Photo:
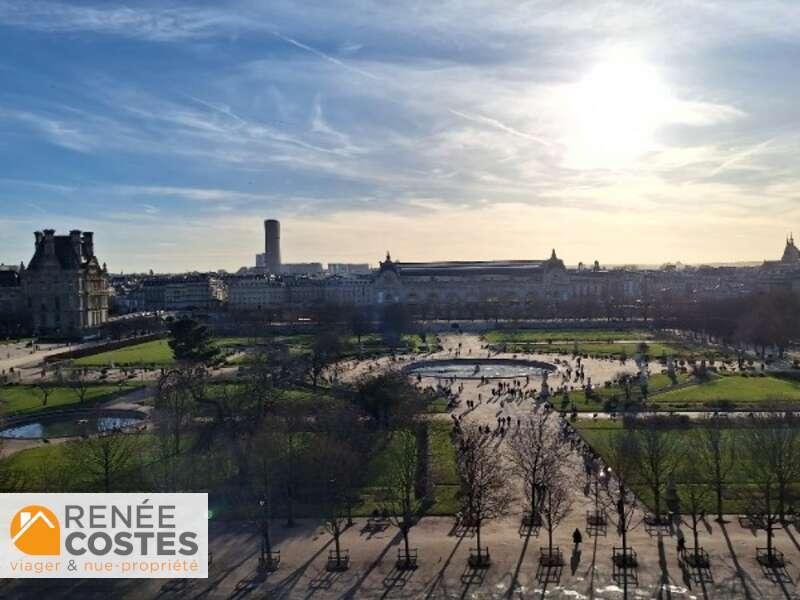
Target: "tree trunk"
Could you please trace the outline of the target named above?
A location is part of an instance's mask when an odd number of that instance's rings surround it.
[[[476,522],[476,541],[478,556],[478,560],[480,565],[481,557],[481,522],[479,518]]]
[[[401,529],[403,537],[406,559],[406,564],[408,564],[410,552],[409,537],[409,529],[406,525]]]
[[[296,523],[294,519],[294,504],[293,491],[291,483],[287,483],[287,520],[286,527],[294,527]]]
[[[337,524],[334,528],[334,540],[335,544],[336,564],[339,568],[341,560],[341,555],[339,535],[339,529]]]
[[[627,525],[624,520],[624,512],[620,515],[622,519],[621,524],[622,550],[623,554],[622,558],[623,570],[623,599],[627,600],[628,596],[627,566]]]
[[[723,494],[722,486],[717,482],[716,489],[716,499],[718,520],[721,522],[723,519],[723,502],[722,498]]]
[[[660,483],[656,483],[653,490],[654,494],[654,498],[655,514],[658,524],[660,525],[661,511],[661,504]]]

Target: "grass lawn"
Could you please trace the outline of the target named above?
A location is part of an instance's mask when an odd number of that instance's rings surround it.
[[[5,415],[19,414],[58,408],[70,407],[74,408],[79,405],[79,398],[77,394],[72,388],[64,386],[52,387],[46,406],[43,406],[41,393],[36,386],[26,385],[14,385],[0,388],[0,411]],[[105,384],[90,385],[87,392],[85,403],[87,405],[109,399],[120,391],[118,386]],[[130,391],[139,386],[126,384],[125,391]]]
[[[650,333],[642,331],[626,330],[613,330],[593,329],[559,330],[517,330],[513,331],[495,330],[485,333],[483,337],[489,344],[498,344],[507,343],[511,344],[528,343],[564,342],[582,341],[609,342],[620,340],[641,340],[653,337]]]
[[[606,455],[610,440],[623,432],[623,424],[621,419],[614,420],[604,419],[592,420],[580,419],[572,423],[585,439],[602,456]],[[744,509],[744,501],[743,494],[751,484],[748,478],[746,457],[737,454],[724,496],[723,509],[727,514],[740,514]],[[694,436],[703,425],[695,421],[690,427],[670,430],[670,435],[678,437],[677,448],[681,453],[677,472],[680,473],[681,465],[696,458],[690,450]],[[651,494],[641,482],[635,480],[630,483],[640,499],[651,506]],[[743,434],[743,429],[731,427],[725,430],[724,442],[736,449],[737,437]],[[687,481],[680,478],[676,481],[678,492],[691,485],[707,485],[706,481]],[[709,494],[706,512],[713,513],[716,511],[713,494]],[[795,491],[800,490],[800,480],[795,485]]]
[[[430,442],[431,477],[433,481],[435,498],[435,503],[427,513],[435,515],[453,515],[458,509],[456,496],[460,487],[460,480],[457,471],[455,449],[451,437],[451,424],[444,422],[429,422]]]
[[[663,393],[652,397],[651,402],[662,408],[682,409],[693,409],[714,408],[722,403],[732,403],[737,409],[754,410],[768,406],[796,405],[800,400],[800,383],[767,376],[762,377],[758,376],[746,377],[739,375],[716,377],[705,383]]]
[[[113,364],[117,366],[125,366],[149,364],[160,365],[169,365],[174,363],[173,353],[166,339],[160,339],[101,353],[83,357],[75,360],[73,364],[77,366],[106,367]]]
[[[575,353],[592,355],[635,356],[639,341],[646,341],[650,358],[655,359],[670,355],[678,358],[715,359],[731,358],[731,355],[714,348],[677,341],[669,341],[654,339],[654,333],[638,330],[524,330],[510,331],[496,330],[485,333],[483,338],[496,349],[504,349],[508,352],[534,352],[571,354]]]
[[[627,343],[605,342],[578,342],[560,343],[522,347],[509,347],[508,352],[519,351],[568,354],[599,355],[605,356],[610,355],[618,357],[622,356],[633,358],[637,352],[638,343],[632,342]],[[663,356],[678,354],[677,349],[667,343],[651,341],[648,343],[648,355],[654,359]]]
[[[564,404],[563,395],[556,395],[553,401],[555,407],[564,410],[570,410],[573,402],[578,412],[597,412],[603,409],[603,402],[613,396],[617,397],[620,402],[624,401],[625,393],[622,387],[613,385],[608,387],[602,386],[598,387],[593,391],[600,398],[596,400],[587,399],[584,391],[579,389],[569,393],[569,401]],[[648,391],[651,393],[672,387],[672,382],[666,374],[659,373],[651,376],[648,381]],[[676,373],[679,385],[689,380],[689,375],[682,373]],[[633,398],[638,398],[640,394],[638,383],[634,383],[631,389]],[[652,397],[653,403],[660,396]]]

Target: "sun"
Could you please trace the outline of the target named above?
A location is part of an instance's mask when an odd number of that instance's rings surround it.
[[[596,64],[581,80],[569,87],[567,102],[568,119],[566,141],[568,166],[580,168],[625,168],[654,146],[654,134],[666,118],[670,99],[669,91],[660,79],[655,68],[634,56],[622,54]]]

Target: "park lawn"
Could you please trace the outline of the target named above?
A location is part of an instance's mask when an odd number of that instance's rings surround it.
[[[80,406],[79,397],[73,389],[67,386],[52,386],[46,407],[42,403],[42,397],[38,388],[31,385],[14,385],[0,388],[0,412],[5,415],[21,414],[67,407],[76,408]],[[88,405],[106,400],[120,393],[120,386],[107,384],[89,385],[84,405]],[[126,384],[122,389],[127,393],[140,386],[133,384]]]
[[[563,330],[558,329],[554,330],[516,330],[512,331],[496,330],[486,332],[483,337],[490,344],[546,343],[550,341],[557,342],[571,342],[575,341],[584,342],[611,342],[619,340],[642,340],[652,338],[652,334],[639,330],[614,330],[592,329]]]
[[[636,355],[639,343],[635,342],[572,342],[568,343],[557,343],[541,345],[509,347],[508,351],[517,351],[584,355],[625,357],[631,358]],[[648,354],[652,359],[677,354],[677,350],[669,344],[664,342],[648,341]]]
[[[106,352],[102,352],[77,359],[72,363],[76,366],[99,367],[107,367],[113,364],[117,366],[148,365],[156,365],[165,366],[174,364],[175,360],[167,339],[159,339]],[[243,345],[247,345],[251,342],[247,338],[239,337],[224,337],[214,339],[214,344],[223,350]]]
[[[101,367],[107,367],[113,364],[119,366],[143,365],[147,364],[158,365],[170,365],[174,363],[174,357],[166,339],[160,339],[83,357],[76,360],[72,363],[76,366]]]
[[[595,387],[594,393],[600,398],[596,400],[587,399],[584,391],[580,389],[575,390],[569,393],[569,402],[564,404],[563,395],[556,395],[553,400],[555,406],[563,410],[571,410],[573,402],[578,412],[597,412],[603,409],[603,402],[613,396],[617,397],[619,402],[624,402],[625,394],[623,387],[615,385]],[[673,386],[672,382],[666,374],[660,373],[650,376],[648,382],[648,389],[649,395],[667,389]],[[690,378],[689,374],[677,372],[678,385],[688,382]],[[638,383],[634,383],[631,389],[634,400],[640,396],[640,389]],[[656,401],[654,397],[651,401]]]
[[[572,423],[587,443],[602,456],[606,456],[609,443],[613,436],[621,434],[623,430],[623,419],[580,419]],[[748,465],[744,457],[737,457],[723,499],[723,509],[726,514],[740,514],[745,508],[747,490],[752,486],[747,473]],[[693,432],[703,426],[695,422],[689,427],[672,429],[669,434],[680,438],[676,446],[683,451],[678,464],[678,474],[686,463],[696,459],[690,451]],[[652,494],[641,481],[633,480],[630,484],[639,498],[648,506],[652,508]],[[691,485],[707,485],[706,482],[690,481],[678,479],[676,485],[679,495],[681,490]],[[731,438],[742,430],[731,427],[724,432],[728,443],[736,447],[736,440]],[[709,492],[705,509],[709,514],[716,511],[714,494]],[[800,480],[791,487],[800,492]]]
[[[654,396],[649,400],[660,408],[685,409],[699,410],[706,409],[713,409],[726,405],[732,408],[746,410],[757,410],[761,408],[800,404],[800,383],[768,376],[754,376],[728,375],[714,378],[707,382],[700,384],[666,392]]]
[[[457,495],[460,488],[460,480],[457,470],[455,448],[451,436],[451,423],[442,421],[430,421],[429,426],[429,449],[431,465],[431,475],[434,488],[435,503],[427,512],[433,515],[451,515],[456,513],[458,509]]]

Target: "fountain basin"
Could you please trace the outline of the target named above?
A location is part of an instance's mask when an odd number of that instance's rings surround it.
[[[549,363],[539,361],[516,359],[442,359],[436,360],[418,361],[407,366],[405,370],[409,375],[445,379],[455,378],[468,380],[485,378],[492,379],[509,379],[529,377],[540,379],[544,373],[550,373],[556,370],[555,366]]]
[[[8,423],[4,429],[0,430],[0,438],[14,439],[68,438],[119,430],[126,430],[144,423],[146,415],[138,411],[105,409],[106,410],[91,410],[61,411],[17,418]]]

